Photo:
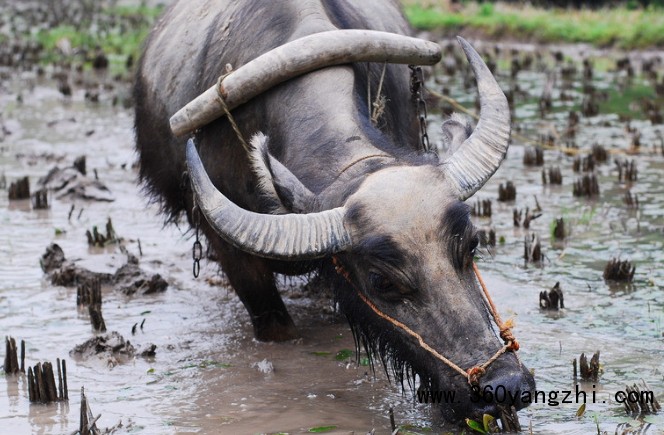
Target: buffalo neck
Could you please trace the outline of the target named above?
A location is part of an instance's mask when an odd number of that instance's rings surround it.
[[[270,151],[310,190],[317,195],[322,208],[339,206],[368,175],[388,165],[398,164],[398,155],[404,151],[392,140],[395,135],[391,130],[394,126],[389,126],[379,129],[370,120],[366,93],[358,92],[357,70],[349,66],[326,68],[306,75],[282,85],[271,92],[274,98],[267,99],[266,114],[270,128],[265,132],[270,138]]]

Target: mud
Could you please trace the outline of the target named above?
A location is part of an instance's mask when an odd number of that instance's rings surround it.
[[[37,184],[49,190],[56,199],[64,199],[62,198],[85,200],[106,201],[111,202],[115,199],[109,188],[102,182],[96,179],[91,179],[74,166],[62,168],[55,166],[42,178],[38,180]]]
[[[138,258],[132,254],[126,253],[125,247],[119,244],[118,251],[127,254],[126,263],[117,269],[114,273],[96,272],[80,266],[74,261],[66,260],[63,249],[58,245],[52,242],[46,249],[40,260],[41,267],[52,284],[58,286],[71,287],[90,282],[96,282],[111,287],[113,291],[120,292],[127,296],[136,294],[144,295],[166,291],[169,283],[162,278],[160,274],[149,274],[140,268]]]

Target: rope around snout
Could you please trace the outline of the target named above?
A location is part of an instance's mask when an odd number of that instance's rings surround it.
[[[359,291],[356,292],[360,298],[376,315],[402,330],[412,337],[415,338],[420,346],[449,367],[467,379],[470,385],[478,385],[480,377],[485,374],[488,367],[491,364],[507,351],[511,351],[515,352],[519,349],[519,345],[512,333],[513,322],[511,318],[504,322],[502,321],[490,296],[483,280],[475,263],[473,263],[473,269],[477,277],[490,311],[500,331],[500,336],[506,344],[483,364],[474,366],[466,370],[463,369],[431,347],[424,340],[421,335],[414,331],[403,323],[382,312],[375,304]],[[355,288],[350,279],[350,275],[343,267],[336,257],[332,256],[335,271],[343,277],[354,288]]]
[[[473,269],[483,291],[483,293],[490,308],[490,310],[495,322],[499,328],[500,336],[506,344],[510,346],[508,350],[513,351],[518,351],[520,347],[511,330],[514,324],[513,319],[508,319],[507,321],[503,322],[483,280],[483,279],[475,262],[473,262]]]

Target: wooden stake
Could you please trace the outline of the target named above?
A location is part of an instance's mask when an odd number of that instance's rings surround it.
[[[25,373],[25,341],[23,340],[21,340],[21,356],[20,371],[23,373]]]
[[[6,350],[4,362],[4,370],[6,374],[17,374],[19,371],[16,343],[14,337],[6,337]]]
[[[88,309],[90,317],[93,328],[96,332],[106,332],[106,327],[105,322],[102,315],[101,308],[101,304],[92,304],[88,306]]]
[[[17,180],[16,182],[11,183],[9,188],[8,193],[9,200],[15,200],[30,199],[30,190],[29,179],[27,176]]]
[[[54,374],[53,368],[51,362],[44,362],[42,366],[43,368],[43,377],[47,400],[48,403],[57,401],[58,400]]]
[[[28,367],[28,378],[29,398],[31,403],[48,403],[68,400],[66,373],[66,366],[64,360],[57,359],[58,383],[56,386],[53,366],[50,362],[38,363],[32,368]]]
[[[88,408],[87,399],[84,392],[84,387],[81,387],[81,397],[80,412],[79,435],[89,435],[90,433],[88,425]]]
[[[81,399],[80,416],[79,435],[97,435],[99,431],[96,426],[96,421],[101,417],[101,413],[95,418],[94,418],[89,406],[89,404],[84,392],[84,388],[82,386],[81,391]]]
[[[507,408],[503,408],[499,406],[500,414],[500,418],[504,432],[520,432],[521,428],[520,424],[516,410],[514,406]]]
[[[58,373],[58,399],[60,400],[64,400],[64,395],[63,382],[61,365],[61,361],[58,357],[56,360],[57,369]]]
[[[36,383],[35,387],[35,391],[37,392],[36,398],[38,402],[46,403],[46,396],[47,398],[45,387],[43,380],[43,376],[42,367],[41,363],[37,363],[34,367],[33,371],[35,376]]]
[[[66,363],[64,359],[61,361],[62,367],[63,381],[64,387],[64,391],[63,400],[68,401],[68,389],[67,380],[66,367]]]
[[[35,385],[33,372],[31,367],[29,367],[28,370],[28,382],[29,400],[31,403],[36,402],[36,396],[34,387]]]

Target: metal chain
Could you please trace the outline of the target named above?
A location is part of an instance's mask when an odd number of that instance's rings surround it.
[[[195,240],[192,247],[193,273],[194,278],[198,278],[200,271],[200,264],[203,254],[203,249],[200,240],[200,210],[197,204],[197,200],[196,193],[192,190],[192,204],[193,202],[192,211],[192,221],[195,232]],[[189,176],[187,170],[182,174],[181,188],[184,194],[189,187]],[[192,137],[195,145],[197,141],[196,136],[199,130],[197,130]]]
[[[193,193],[193,198],[192,219],[194,225],[195,233],[195,240],[192,247],[193,273],[194,278],[198,278],[200,271],[200,260],[202,259],[203,251],[199,236],[200,226],[200,211],[196,201],[196,195],[197,194]]]
[[[424,85],[423,72],[421,67],[413,65],[409,65],[411,72],[411,92],[416,104],[416,112],[420,127],[420,137],[421,145],[424,151],[430,151],[430,146],[427,130],[427,108],[425,98],[425,89]]]

